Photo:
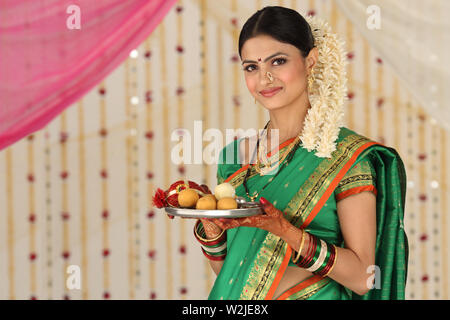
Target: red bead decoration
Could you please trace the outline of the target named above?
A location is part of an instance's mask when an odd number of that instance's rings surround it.
[[[235,63],[239,61],[239,59],[238,55],[234,54],[233,56],[232,54],[231,61],[231,62]]]
[[[100,95],[105,95],[106,93],[106,89],[104,88],[100,88],[98,92],[99,92]]]
[[[181,254],[185,254],[186,252],[186,248],[183,244],[181,247],[180,245],[179,251]]]
[[[35,253],[30,253],[29,258],[32,262],[33,261],[37,258],[37,254]]]
[[[427,157],[426,153],[422,153],[418,155],[418,159],[422,161],[424,161]]]
[[[102,254],[105,258],[106,257],[109,256],[110,252],[109,249],[103,249]]]
[[[380,58],[377,58],[376,61],[378,64],[382,64],[383,62],[384,61]]]
[[[63,220],[68,220],[70,216],[71,215],[67,212],[63,212],[62,215],[61,214]]]
[[[110,293],[108,292],[104,292],[103,297],[105,299],[109,299],[110,297]]]
[[[183,94],[184,92],[184,88],[182,87],[178,87],[176,91],[176,95],[179,96]]]
[[[315,10],[310,10],[307,12],[307,16],[315,16],[316,14]]]
[[[106,179],[108,176],[107,170],[103,169],[100,174],[102,178]]]
[[[154,210],[150,210],[147,215],[147,218],[151,219],[152,218],[153,218],[155,214]]]
[[[144,57],[148,59],[151,57],[152,53],[151,51],[147,51],[144,53]]]
[[[352,100],[355,96],[354,92],[348,92],[347,96],[349,100]]]
[[[182,287],[181,289],[180,287],[180,294],[184,295],[187,294],[188,291],[186,287]]]
[[[155,292],[151,292],[150,295],[150,299],[154,300],[155,298],[156,300],[156,296],[157,296]]]
[[[183,46],[179,45],[176,46],[176,51],[179,53],[183,53],[184,51],[184,50]]]
[[[70,256],[70,252],[66,251],[65,250],[62,254],[62,256],[64,259],[68,259]]]
[[[101,128],[99,132],[99,134],[102,138],[103,137],[107,136],[107,132],[108,133],[106,128]]]
[[[102,217],[105,219],[107,219],[109,216],[109,211],[108,210],[104,210],[102,213]]]
[[[156,255],[156,250],[151,250],[148,252],[148,256],[150,259],[154,259]]]
[[[36,215],[32,213],[29,215],[29,221],[33,223],[33,221],[34,223],[36,219]]]
[[[64,172],[61,172],[60,176],[63,180],[67,178],[69,173],[66,171],[62,171]]]
[[[65,143],[67,141],[68,137],[68,133],[66,132],[61,132],[60,135],[60,143]]]
[[[231,21],[231,23],[235,28],[238,24],[238,19],[236,18],[232,18]]]
[[[354,52],[348,52],[347,55],[347,59],[349,60],[353,60],[355,55]]]
[[[427,196],[425,194],[421,194],[420,196],[419,194],[419,199],[424,202],[425,201],[427,200]]]
[[[30,173],[31,174],[28,174],[27,178],[29,182],[34,182],[34,175]]]
[[[420,237],[420,241],[424,241],[428,240],[428,238],[427,234],[422,234]]]
[[[183,7],[181,6],[177,6],[176,9],[176,13],[181,13],[183,11]]]
[[[241,99],[237,96],[234,96],[233,98],[233,102],[236,107],[237,105],[237,107],[241,105],[240,100]]]
[[[147,131],[145,135],[146,138],[150,140],[153,139],[154,135],[153,131]]]
[[[377,107],[381,108],[380,107],[384,104],[384,99],[383,98],[379,98],[377,101]]]
[[[148,172],[147,174],[147,178],[149,179],[153,179],[154,175],[152,172]]]

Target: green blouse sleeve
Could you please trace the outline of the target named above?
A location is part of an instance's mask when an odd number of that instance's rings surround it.
[[[377,196],[376,181],[376,172],[370,160],[367,158],[361,160],[357,163],[350,169],[339,183],[335,190],[336,200],[337,201],[341,200],[351,195],[357,194],[366,191],[372,192]]]

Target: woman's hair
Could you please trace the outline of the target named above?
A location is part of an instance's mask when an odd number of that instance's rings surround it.
[[[280,42],[291,44],[299,49],[303,58],[307,57],[310,51],[314,46],[314,38],[310,26],[303,16],[296,11],[288,8],[277,6],[267,6],[252,15],[243,26],[239,38],[239,55],[241,58],[241,51],[244,44],[247,40],[260,35],[266,35],[271,37]]]

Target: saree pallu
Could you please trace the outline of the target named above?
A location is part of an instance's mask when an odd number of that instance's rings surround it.
[[[375,262],[377,270],[376,286],[363,296],[359,296],[330,278],[313,275],[283,292],[278,299],[404,299],[407,272],[408,246],[403,220],[406,192],[406,175],[403,163],[395,149],[389,148],[360,135],[345,127],[341,127],[337,143],[337,148],[330,159],[316,157],[314,153],[301,147],[297,149],[292,160],[274,179],[272,175],[260,176],[252,165],[247,184],[251,194],[255,191],[259,192],[268,181],[272,180],[258,197],[264,196],[278,209],[285,213],[285,217],[293,224],[329,243],[344,247],[337,212],[335,191],[339,183],[349,170],[363,160],[370,162],[376,172],[377,197],[377,228]],[[209,299],[273,299],[275,291],[291,259],[292,250],[288,244],[278,236],[261,229],[249,227],[241,227],[227,230],[227,255],[222,268],[209,295]],[[248,165],[240,167],[238,146],[241,140],[235,140],[222,150],[217,173],[218,183],[228,182],[235,187],[236,195],[248,198],[242,184]],[[277,147],[281,154],[294,139],[290,139]]]

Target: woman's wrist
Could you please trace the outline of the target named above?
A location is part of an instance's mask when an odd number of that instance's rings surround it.
[[[221,261],[225,259],[227,252],[227,236],[225,230],[224,230],[214,238],[208,238],[205,232],[203,224],[201,220],[197,220],[197,222],[194,227],[194,233],[195,237],[201,245],[202,253],[210,260],[217,261]]]
[[[204,231],[207,239],[213,239],[217,237],[221,234],[222,234],[223,230],[218,226],[212,222],[211,222],[206,219],[200,219],[200,220],[203,225]]]
[[[337,249],[335,245],[330,244],[316,236],[312,235],[305,231],[294,226],[288,221],[286,219],[282,223],[283,227],[279,229],[282,235],[281,238],[286,241],[293,250],[292,257],[293,262],[298,266],[323,277],[328,276],[333,269],[337,259]]]

